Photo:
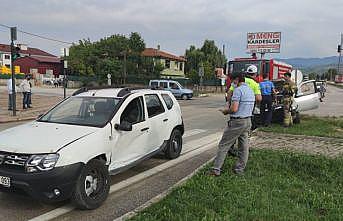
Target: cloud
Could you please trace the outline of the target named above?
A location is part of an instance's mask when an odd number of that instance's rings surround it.
[[[128,34],[133,31],[137,31],[141,33],[148,46],[155,47],[158,43],[165,50],[181,55],[191,44],[200,47],[206,38],[215,40],[221,49],[223,43],[227,45],[229,56],[245,56],[246,33],[258,31],[282,31],[282,51],[278,57],[314,57],[334,55],[339,38],[339,29],[342,18],[343,5],[340,0],[323,1],[319,0],[308,0],[300,1],[290,0],[258,1],[248,0],[235,2],[222,0],[213,1],[199,0],[190,1],[170,0],[166,1],[150,0],[129,0],[125,1],[111,0],[96,1],[92,0],[76,0],[72,1],[62,0],[34,0],[30,1],[19,0],[3,3],[2,10],[0,21],[6,24],[16,26],[21,29],[67,41],[77,41],[84,38],[89,38],[94,41],[106,36],[117,33]],[[62,45],[22,35],[19,40],[26,41],[34,46],[57,53]],[[1,27],[0,38],[2,43],[8,42],[8,37]]]

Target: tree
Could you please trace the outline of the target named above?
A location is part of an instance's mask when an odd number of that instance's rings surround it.
[[[338,72],[337,73],[337,69],[333,68],[330,68],[324,75],[326,79],[333,81]]]
[[[185,53],[185,57],[187,60],[185,67],[186,76],[190,78],[194,82],[198,82],[199,79],[198,74],[199,67],[203,64],[204,70],[204,78],[208,80],[210,79],[214,79],[214,72],[216,67],[223,67],[226,62],[226,58],[218,48],[213,40],[205,40],[201,48],[197,48],[193,45],[188,48]]]
[[[145,43],[140,34],[136,32],[132,32],[128,37],[118,34],[103,38],[96,42],[92,42],[88,39],[79,40],[79,44],[74,44],[70,49],[70,55],[68,58],[70,66],[70,72],[75,75],[96,76],[100,81],[104,82],[107,78],[107,74],[111,74],[114,81],[119,82],[125,82],[127,76],[132,74],[135,78],[139,76],[145,78],[152,76],[154,76],[161,71],[159,66],[154,67],[154,60],[147,61],[142,58],[141,54],[145,47]]]

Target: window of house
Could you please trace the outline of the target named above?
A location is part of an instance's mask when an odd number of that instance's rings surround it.
[[[173,101],[169,95],[167,94],[162,94],[162,97],[164,101],[165,102],[168,109],[170,110],[173,106]]]
[[[121,116],[120,121],[121,122],[125,121],[131,123],[131,124],[135,124],[141,122],[145,120],[144,113],[144,109],[142,96],[137,98],[133,99],[128,105],[123,112]]]
[[[156,94],[152,94],[150,95],[145,95],[145,97],[148,113],[149,118],[153,117],[154,116],[158,115],[164,112],[165,111],[161,102],[159,98]]]
[[[181,61],[179,68],[180,71],[183,71],[183,63]]]
[[[10,59],[10,55],[5,55],[4,58],[8,60]]]
[[[165,68],[170,68],[170,60],[165,60]]]
[[[177,61],[175,61],[175,67],[177,70],[179,66],[179,62]]]

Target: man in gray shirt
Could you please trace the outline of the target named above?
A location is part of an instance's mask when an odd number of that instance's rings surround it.
[[[249,152],[248,139],[248,133],[251,127],[251,119],[253,108],[254,108],[255,98],[254,92],[252,90],[244,81],[244,74],[239,74],[232,76],[233,82],[237,86],[234,90],[232,95],[230,109],[219,110],[224,114],[231,114],[230,121],[229,119],[228,125],[225,129],[218,147],[217,155],[214,161],[214,165],[210,174],[210,175],[219,176],[227,154],[229,149],[235,142],[238,138],[238,159],[234,167],[233,171],[238,174],[243,173],[247,163],[248,159]]]

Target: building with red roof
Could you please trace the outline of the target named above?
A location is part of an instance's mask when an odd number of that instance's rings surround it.
[[[153,48],[147,48],[142,52],[142,56],[146,57],[150,57],[154,59],[155,64],[159,62],[160,63],[164,66],[164,70],[161,73],[161,77],[164,78],[183,78],[185,77],[184,70],[186,60],[185,58],[181,56],[177,56],[170,53],[166,52],[160,50],[159,45],[157,49]]]
[[[61,60],[57,57],[49,53],[37,48],[31,48],[23,44],[19,44],[16,46],[20,47],[19,55],[22,56],[14,61],[14,65],[20,67],[20,73],[27,74],[31,74],[35,75],[35,78],[41,78],[40,75],[48,75],[49,77],[58,76],[61,72],[62,67]],[[0,66],[5,66],[10,69],[11,61],[11,50],[10,45],[0,44]]]

